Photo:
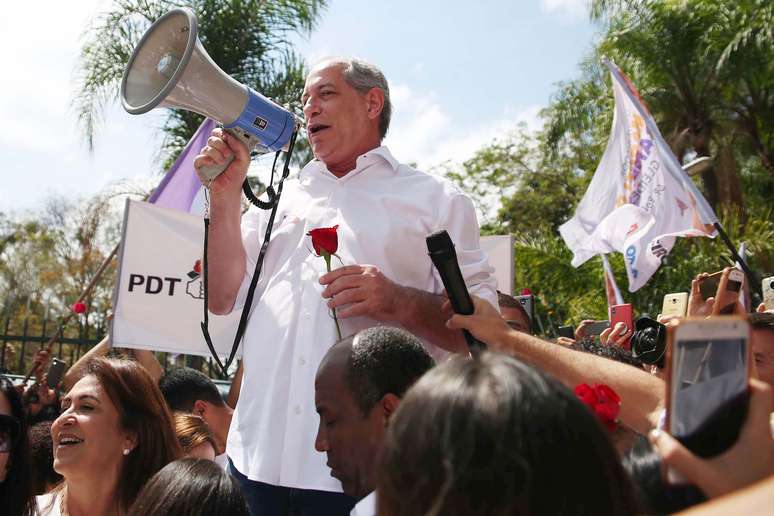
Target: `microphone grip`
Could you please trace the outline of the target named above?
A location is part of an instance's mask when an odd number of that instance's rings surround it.
[[[469,294],[457,260],[455,249],[446,230],[432,234],[427,239],[427,244],[430,257],[440,276],[454,312],[464,315],[474,314],[474,306]],[[471,353],[476,353],[486,349],[486,345],[477,339],[468,331],[463,329],[463,334],[469,349]]]

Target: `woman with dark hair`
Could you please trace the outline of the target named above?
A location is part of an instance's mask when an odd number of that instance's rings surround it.
[[[39,507],[42,513],[51,515],[68,514],[74,516],[85,514],[120,514],[126,512],[147,480],[160,469],[180,455],[180,449],[176,439],[171,415],[157,386],[147,371],[139,364],[130,360],[97,358],[89,361],[86,373],[62,399],[62,413],[53,424],[51,430],[54,448],[54,469],[65,477],[63,484],[51,494],[39,497]]]
[[[0,375],[0,509],[3,515],[12,516],[30,516],[35,514],[35,500],[32,485],[32,469],[29,454],[29,443],[27,433],[26,417],[20,395],[9,379],[4,376]]]
[[[186,516],[194,514],[213,516],[249,516],[246,502],[235,480],[217,464],[209,460],[193,458],[184,458],[168,464],[151,478],[137,497],[137,500],[129,512],[129,516]]]
[[[377,485],[378,514],[393,516],[446,515],[626,515],[639,513],[634,490],[619,461],[618,455],[600,422],[571,392],[557,381],[511,357],[485,352],[477,359],[455,358],[428,372],[407,393],[388,427]]]

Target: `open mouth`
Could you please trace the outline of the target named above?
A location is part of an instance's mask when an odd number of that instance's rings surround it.
[[[60,434],[57,445],[62,447],[73,446],[82,443],[83,439],[73,435]]]
[[[325,130],[329,128],[330,126],[322,124],[312,124],[308,126],[307,130],[309,134],[309,135],[313,135]]]

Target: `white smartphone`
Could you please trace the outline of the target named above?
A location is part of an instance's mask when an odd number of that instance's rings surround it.
[[[762,280],[763,302],[768,310],[774,309],[774,276],[771,276]]]
[[[719,316],[710,318],[686,319],[669,328],[669,342],[667,360],[667,399],[666,430],[697,456],[710,457],[718,455],[733,445],[746,418],[749,397],[748,390],[751,362],[749,343],[749,325],[745,319],[735,316]],[[668,479],[673,482],[680,480],[672,473],[668,473]]]
[[[663,316],[674,316],[685,317],[687,311],[688,297],[688,292],[680,292],[678,293],[674,293],[666,294],[663,299],[661,314]]]

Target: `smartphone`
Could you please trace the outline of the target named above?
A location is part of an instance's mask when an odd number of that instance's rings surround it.
[[[717,272],[705,277],[699,281],[699,286],[701,295],[704,301],[716,295],[719,284],[723,271],[719,271]]]
[[[610,327],[614,327],[617,323],[622,322],[625,324],[627,329],[632,331],[634,330],[632,308],[631,304],[626,304],[616,305],[609,307],[609,317]],[[631,335],[622,345],[626,350],[630,349],[630,343]]]
[[[530,320],[530,324],[534,326],[534,296],[531,294],[527,295],[523,295],[515,296],[518,300],[526,312]]]
[[[685,317],[687,311],[688,297],[688,292],[681,292],[679,293],[674,293],[666,294],[663,299],[661,314],[663,316],[674,316]]]
[[[574,340],[575,339],[574,332],[574,328],[571,326],[560,326],[557,328],[557,332],[558,336],[563,337],[569,338]]]
[[[49,367],[46,378],[49,388],[54,389],[58,386],[61,381],[66,368],[66,362],[56,357],[54,357]]]
[[[596,321],[585,326],[584,329],[586,335],[593,336],[597,336],[601,334],[604,330],[610,327],[610,321],[606,320],[601,321]]]
[[[692,318],[683,320],[668,329],[666,430],[699,457],[713,457],[725,451],[735,443],[746,417],[749,398],[748,387],[751,368],[749,325],[745,319],[735,316],[721,316],[709,318]],[[678,477],[672,472],[667,473],[671,482]]]
[[[774,276],[771,276],[762,280],[763,302],[769,310],[774,308]]]
[[[715,301],[712,311],[712,315],[730,315],[734,313],[740,294],[741,289],[744,281],[744,274],[741,270],[734,268],[728,269],[727,275],[721,277],[715,297]]]

